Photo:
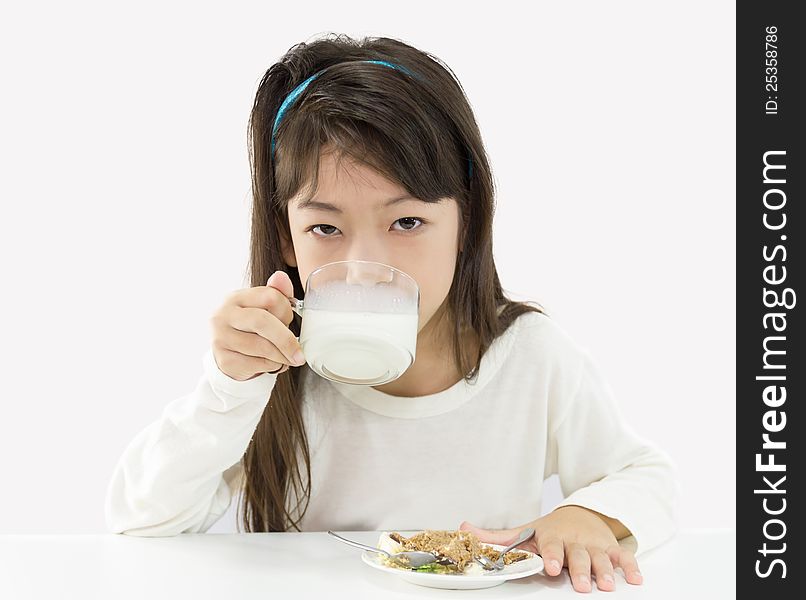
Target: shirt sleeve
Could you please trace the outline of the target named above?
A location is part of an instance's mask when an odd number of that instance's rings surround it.
[[[192,392],[169,403],[157,420],[138,433],[125,449],[118,461],[107,489],[105,504],[106,525],[111,532],[142,536],[168,536],[184,533],[206,532],[226,511],[238,487],[242,471],[241,459],[252,438],[278,375],[265,373],[247,381],[239,381],[229,377],[218,368],[210,348],[202,359],[204,373]]]
[[[553,433],[557,463],[557,471],[564,498],[558,506],[575,505],[585,507],[620,521],[631,532],[637,544],[636,554],[645,552],[670,538],[676,530],[676,502],[678,486],[675,468],[667,455],[635,434],[621,416],[612,391],[603,377],[598,364],[582,349],[581,372],[577,390]]]

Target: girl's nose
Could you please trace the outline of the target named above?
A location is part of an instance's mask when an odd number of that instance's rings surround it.
[[[347,263],[346,283],[350,284],[368,286],[372,286],[381,283],[391,283],[395,273],[383,263],[378,264],[378,261],[367,259],[357,259],[363,261],[371,261],[369,262],[351,262]]]

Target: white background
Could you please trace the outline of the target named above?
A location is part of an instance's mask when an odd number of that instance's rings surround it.
[[[735,523],[735,9],[732,2],[540,2],[519,4],[408,2],[404,4],[308,1],[304,4],[259,2],[19,3],[0,12],[0,56],[3,84],[0,136],[0,271],[4,280],[0,316],[0,478],[0,533],[97,533],[105,531],[102,503],[113,467],[128,442],[172,400],[191,391],[201,374],[201,358],[209,342],[208,318],[231,290],[247,286],[250,186],[246,146],[246,121],[260,77],[291,45],[326,32],[396,37],[439,56],[457,73],[475,110],[496,177],[495,257],[504,288],[516,299],[536,299],[600,363],[632,427],[667,451],[679,467],[682,527],[733,527]],[[229,514],[210,531],[235,531]],[[546,496],[546,509],[559,499],[556,489]]]

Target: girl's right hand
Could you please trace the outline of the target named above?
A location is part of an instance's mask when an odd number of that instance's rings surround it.
[[[283,271],[276,271],[268,280],[266,285],[238,290],[231,294],[211,318],[213,356],[220,370],[231,378],[242,381],[250,379],[266,372],[282,373],[292,366],[301,366],[305,361],[301,347],[297,339],[288,327],[294,317],[289,300],[293,295],[293,285],[288,275]]]

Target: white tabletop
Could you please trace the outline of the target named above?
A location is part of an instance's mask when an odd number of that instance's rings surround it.
[[[16,599],[39,598],[113,599],[144,598],[151,600],[189,598],[196,600],[219,599],[348,597],[353,598],[445,598],[462,593],[475,599],[537,597],[541,599],[583,597],[572,590],[566,571],[554,579],[541,574],[507,582],[489,589],[463,591],[432,589],[408,583],[394,575],[371,568],[360,560],[361,551],[343,544],[323,532],[294,533],[218,534],[184,534],[172,537],[148,538],[120,535],[0,535],[0,598]],[[735,530],[685,530],[659,548],[639,556],[639,565],[644,576],[643,586],[627,585],[619,571],[615,592],[606,592],[609,598],[623,597],[711,599],[735,597]],[[346,537],[371,544],[377,542],[379,532],[338,532]]]

